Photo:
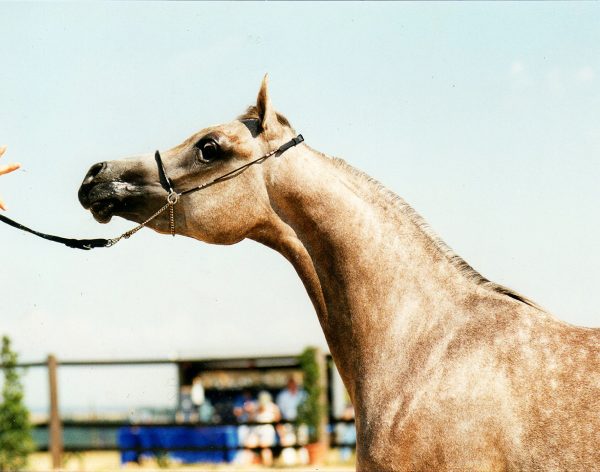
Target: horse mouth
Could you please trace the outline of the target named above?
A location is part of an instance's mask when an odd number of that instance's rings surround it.
[[[89,208],[95,220],[100,223],[108,223],[112,218],[115,212],[117,205],[117,201],[112,199],[103,200],[97,201],[91,204]]]
[[[94,185],[82,185],[78,193],[79,201],[85,209],[89,209],[96,221],[100,223],[108,223],[115,214],[123,209],[126,205],[125,201],[130,192],[126,192],[122,183],[103,183]]]
[[[148,197],[144,188],[136,185],[122,182],[106,182],[93,185],[82,185],[78,193],[79,201],[85,209],[89,210],[96,221],[103,224],[110,222],[113,216],[118,216],[135,221],[137,220],[140,214],[144,214],[144,202],[146,202]]]

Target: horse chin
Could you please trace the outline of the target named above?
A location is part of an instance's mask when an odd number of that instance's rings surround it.
[[[114,213],[116,201],[112,200],[104,200],[95,202],[90,206],[90,211],[97,222],[104,224],[110,222]]]
[[[138,223],[146,219],[151,213],[146,207],[144,200],[134,197],[116,197],[112,198],[108,198],[97,201],[91,204],[89,208],[95,220],[100,223],[104,224],[110,222],[113,216],[117,216],[130,221]]]
[[[163,205],[162,201],[157,201],[155,205],[148,205],[147,201],[138,197],[129,197],[117,198],[100,200],[91,204],[90,211],[97,222],[104,224],[109,223],[113,217],[119,217],[138,224],[144,221]],[[153,221],[150,226],[160,232],[169,233],[168,221],[162,229],[159,222]]]

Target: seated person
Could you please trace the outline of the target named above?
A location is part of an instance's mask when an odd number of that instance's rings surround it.
[[[245,389],[234,401],[233,409],[233,413],[239,423],[245,423],[249,421],[251,417],[253,417],[256,410],[256,403],[252,396],[252,394],[249,389]]]
[[[274,426],[271,424],[263,424],[250,427],[245,441],[243,445],[249,448],[261,447],[261,457],[263,465],[271,466],[273,462],[273,455],[270,447],[276,445],[276,435]],[[279,421],[281,417],[279,409],[273,401],[270,393],[266,391],[261,391],[258,396],[258,400],[255,412],[249,421],[254,421],[258,423],[271,423]]]
[[[340,449],[340,459],[344,462],[350,460],[352,452],[352,448],[351,446],[356,444],[356,431],[354,423],[341,422],[336,424],[335,431],[336,440],[337,444],[342,446]],[[339,418],[347,421],[353,420],[355,417],[354,409],[346,392],[346,404],[344,410]]]

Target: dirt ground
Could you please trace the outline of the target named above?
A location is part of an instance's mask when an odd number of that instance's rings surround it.
[[[330,452],[326,465],[311,467],[303,466],[279,468],[275,467],[266,467],[258,465],[248,466],[239,466],[228,464],[209,464],[177,465],[166,468],[159,468],[157,463],[153,460],[138,464],[130,463],[122,466],[120,462],[120,456],[118,452],[89,452],[74,454],[65,454],[63,467],[64,471],[100,472],[109,471],[134,471],[139,470],[144,472],[154,470],[162,472],[166,471],[189,472],[240,472],[261,471],[301,472],[330,471],[349,472],[355,470],[354,464],[337,462],[336,452]],[[49,453],[35,453],[30,456],[28,471],[34,472],[51,471],[51,459]]]

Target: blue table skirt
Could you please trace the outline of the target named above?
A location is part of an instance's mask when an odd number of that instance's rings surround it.
[[[171,449],[168,453],[169,457],[187,463],[206,462],[204,463],[231,462],[237,453],[236,449],[224,450],[224,447],[238,448],[238,435],[236,426],[192,427],[154,427],[146,426],[140,427],[133,426],[119,428],[117,435],[117,444],[121,451],[121,463],[136,461],[142,456],[153,456],[152,451],[144,452],[123,450],[129,448],[160,448]],[[177,451],[176,447],[212,447],[216,450],[198,451]]]

